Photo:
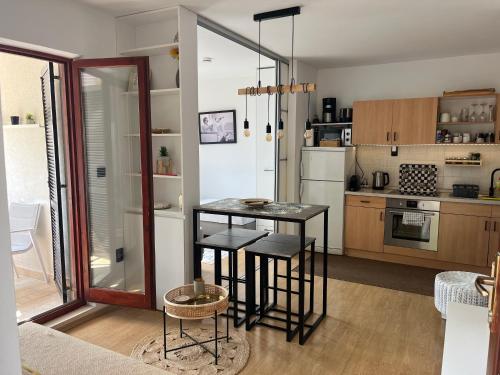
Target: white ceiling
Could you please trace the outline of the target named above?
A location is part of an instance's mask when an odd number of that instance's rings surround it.
[[[257,41],[257,24],[253,20],[254,13],[303,4],[302,14],[296,18],[296,56],[317,67],[347,66],[496,52],[500,51],[500,0],[305,0],[301,3],[287,0],[82,0],[75,0],[99,7],[115,15],[121,15],[180,4],[252,40]],[[281,55],[290,57],[290,18],[262,22],[262,45]]]
[[[213,79],[241,77],[254,77],[255,79],[258,65],[258,53],[230,40],[212,32],[202,27],[198,27],[198,56],[199,62],[198,67],[199,79]],[[262,56],[261,63],[261,67],[274,66],[274,61]],[[214,60],[209,63],[202,61],[204,57],[210,57]],[[255,82],[249,81],[249,86]]]

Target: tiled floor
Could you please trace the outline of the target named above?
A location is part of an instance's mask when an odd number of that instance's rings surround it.
[[[17,278],[14,275],[16,294],[17,316],[18,321],[23,321],[28,319],[41,313],[56,307],[62,304],[62,298],[56,286],[52,280],[47,283],[45,281],[26,276],[21,276]]]

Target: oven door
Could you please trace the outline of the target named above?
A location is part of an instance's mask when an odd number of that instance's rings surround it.
[[[437,251],[439,219],[439,212],[423,211],[418,211],[390,208],[386,208],[385,221],[384,244],[389,245],[424,250]],[[423,225],[413,225],[405,224],[403,218],[405,212],[415,212],[422,213],[424,217]]]

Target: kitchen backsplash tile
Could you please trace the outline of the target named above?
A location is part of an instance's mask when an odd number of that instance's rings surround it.
[[[391,148],[387,146],[358,146],[356,154],[357,160],[368,180],[368,184],[372,185],[372,172],[380,170],[390,173],[390,188],[397,188],[399,179],[399,166],[406,163],[419,164],[435,164],[438,170],[438,177],[437,186],[439,190],[451,190],[454,183],[478,184],[482,193],[487,193],[490,181],[490,175],[492,170],[500,167],[500,145],[417,145],[413,146],[399,146],[397,157],[391,157],[390,152]],[[482,167],[466,167],[445,165],[445,159],[451,157],[467,156],[470,152],[481,153]]]

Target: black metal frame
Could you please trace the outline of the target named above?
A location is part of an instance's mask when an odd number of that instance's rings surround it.
[[[198,115],[198,122],[199,138],[200,144],[206,145],[215,144],[233,144],[237,143],[237,128],[236,115],[236,111],[235,109],[233,110],[221,110],[217,111],[199,112]],[[234,140],[230,142],[203,142],[202,138],[201,123],[201,116],[204,115],[214,114],[215,113],[232,113],[233,117],[233,124]]]
[[[167,318],[166,308],[164,305],[163,310],[163,339],[164,359],[167,360],[167,353],[174,351],[180,350],[197,345],[202,347],[205,351],[213,355],[215,359],[215,365],[217,365],[219,356],[218,351],[218,346],[217,344],[219,340],[223,340],[225,339],[227,343],[231,337],[229,335],[229,318],[226,319],[226,335],[219,337],[218,334],[218,314],[216,310],[214,313],[215,327],[214,332],[215,338],[213,339],[203,341],[199,341],[184,330],[182,323],[183,319],[179,319],[179,335],[182,339],[184,335],[189,338],[194,343],[184,345],[167,350],[166,338],[167,332]],[[210,350],[205,344],[209,343],[214,342],[215,351]]]
[[[288,17],[298,15],[301,13],[301,7],[299,6],[294,6],[296,7],[285,8],[277,10],[260,13],[254,14],[253,18],[255,22],[279,18]]]
[[[299,258],[299,310],[298,314],[299,344],[303,345],[325,317],[327,312],[327,293],[328,241],[328,207],[326,206],[323,211],[323,281],[322,304],[322,311],[318,318],[311,324],[306,324],[306,320],[311,317],[304,314],[305,264],[305,253],[306,221],[322,213],[320,212],[306,219],[295,219],[278,216],[256,214],[234,213],[224,213],[219,210],[200,206],[197,208],[193,208],[193,235],[194,277],[201,277],[201,252],[196,244],[198,240],[199,228],[199,213],[205,213],[228,216],[228,227],[232,225],[231,216],[254,218],[296,223],[299,224],[300,247]],[[306,332],[304,328],[308,328]]]
[[[299,329],[299,322],[292,320],[292,316],[298,317],[298,313],[292,312],[291,299],[292,294],[300,295],[299,291],[294,291],[291,284],[292,280],[298,281],[300,279],[292,276],[291,258],[274,255],[266,255],[247,251],[245,255],[245,269],[248,276],[246,288],[246,329],[247,331],[256,325],[260,325],[286,332],[286,339],[289,343],[295,336]],[[311,244],[310,278],[303,281],[310,283],[309,309],[304,318],[306,320],[314,313],[314,274],[315,240]],[[260,257],[260,297],[259,299],[260,307],[258,310],[255,301],[255,291],[256,287],[255,276],[255,258]],[[278,299],[278,291],[286,293],[286,309],[284,310],[277,307]],[[273,285],[269,286],[268,267],[268,258],[273,259]],[[278,274],[278,261],[286,261],[286,275]],[[265,318],[286,323],[286,328],[268,323],[264,321]],[[278,287],[278,278],[286,278],[286,289]],[[278,316],[268,315],[271,312],[286,314],[286,319]],[[273,291],[273,302],[269,304],[269,290]],[[257,314],[259,315],[251,322],[251,316]],[[308,328],[313,327],[305,322],[304,326]],[[296,327],[292,331],[292,324]]]

